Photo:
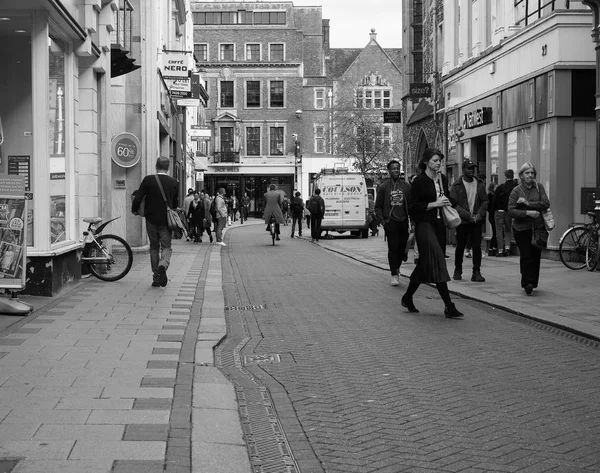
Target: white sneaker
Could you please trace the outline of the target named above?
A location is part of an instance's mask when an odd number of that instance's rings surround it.
[[[224,246],[228,246],[223,242],[217,242],[217,245]]]
[[[398,286],[399,284],[399,275],[392,275],[391,278],[390,284],[393,286]]]

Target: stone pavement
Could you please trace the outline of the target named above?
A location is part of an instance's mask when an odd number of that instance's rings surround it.
[[[21,297],[22,301],[33,305],[35,309],[29,316],[0,316],[0,470],[16,473],[156,473],[160,472],[183,473],[249,473],[250,466],[237,412],[237,405],[232,385],[213,364],[213,348],[225,335],[220,246],[175,241],[167,288],[152,288],[148,254],[136,255],[132,270],[123,280],[113,283],[103,282],[91,277],[58,298]]]
[[[560,261],[542,260],[540,278],[540,286],[528,297],[520,287],[519,256],[489,257],[485,256],[482,261],[481,273],[487,280],[483,283],[470,282],[472,260],[465,258],[463,264],[463,281],[450,281],[449,286],[450,291],[463,297],[480,301],[495,307],[596,340],[600,340],[600,271],[590,272],[584,269],[576,271],[566,268]],[[380,236],[364,239],[334,234],[334,239],[321,239],[318,244],[324,248],[344,255],[387,271],[382,276],[382,284],[389,281],[387,254],[387,245],[381,231]],[[409,277],[414,267],[414,255],[411,249],[408,261],[401,266],[401,276]],[[447,262],[451,277],[454,269],[454,247],[449,245],[446,250],[450,258]]]

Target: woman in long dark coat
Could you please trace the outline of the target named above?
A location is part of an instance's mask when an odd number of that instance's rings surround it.
[[[275,223],[275,232],[277,236],[276,239],[279,240],[280,228],[280,224],[284,224],[284,219],[281,207],[282,201],[282,197],[281,193],[277,191],[275,185],[271,183],[269,191],[264,194],[265,201],[266,203],[263,215],[264,220],[267,225],[267,231],[270,231],[270,220],[272,216]]]
[[[416,266],[410,277],[410,284],[401,300],[402,306],[406,307],[410,312],[419,312],[413,302],[413,296],[421,283],[435,283],[439,293],[445,304],[445,314],[447,318],[455,318],[464,316],[454,305],[451,299],[447,284],[450,279],[442,246],[445,242],[445,224],[441,213],[442,207],[456,205],[450,201],[447,180],[439,171],[444,156],[439,150],[428,148],[424,153],[419,163],[420,174],[412,182],[409,210],[410,217],[415,221],[415,237],[419,250],[419,258]]]
[[[190,204],[188,211],[188,220],[190,223],[190,231],[193,232],[194,238],[194,242],[202,242],[201,236],[203,231],[203,222],[205,215],[205,209],[204,202],[199,199],[199,193],[194,191],[194,200]]]

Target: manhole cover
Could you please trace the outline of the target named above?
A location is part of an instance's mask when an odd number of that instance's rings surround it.
[[[262,304],[264,305],[256,305],[236,306],[225,306],[225,310],[235,311],[238,310],[258,310],[265,309],[266,305]]]
[[[258,354],[260,355],[243,356],[244,364],[261,363],[281,363],[281,358],[279,354]]]
[[[0,473],[10,473],[14,469],[18,462],[18,460],[0,460]]]

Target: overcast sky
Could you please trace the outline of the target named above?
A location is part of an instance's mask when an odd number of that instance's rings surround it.
[[[369,41],[369,35],[371,28],[376,28],[377,41],[383,48],[402,48],[401,0],[292,0],[295,6],[322,6],[323,18],[330,20],[330,46],[336,48],[361,48],[367,45]]]

